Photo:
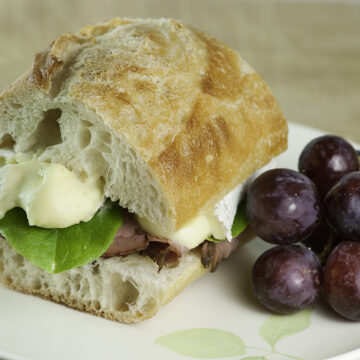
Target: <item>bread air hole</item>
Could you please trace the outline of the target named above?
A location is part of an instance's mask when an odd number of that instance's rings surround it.
[[[99,274],[99,265],[95,260],[92,264],[92,274],[95,275]]]
[[[13,260],[18,267],[23,267],[24,265],[24,259],[21,255],[16,253],[13,257]]]
[[[99,301],[97,300],[96,299],[93,303],[94,309],[95,307],[95,310],[99,311],[101,309],[101,305]]]
[[[107,165],[102,153],[93,148],[90,148],[86,150],[85,156],[87,160],[87,161],[91,162],[92,166],[92,171],[94,172],[98,172],[102,173]]]
[[[87,128],[82,128],[79,134],[79,144],[81,149],[85,149],[89,144],[90,146],[91,138],[91,131]]]
[[[80,296],[83,297],[84,297],[90,293],[90,287],[89,282],[87,278],[83,278],[80,285],[81,285],[80,290]]]
[[[23,107],[23,105],[21,104],[15,103],[11,103],[11,106],[15,109],[19,109]]]
[[[36,130],[33,136],[34,140],[32,144],[28,150],[34,150],[42,149],[62,143],[61,133],[60,126],[58,121],[61,117],[62,113],[61,109],[56,108],[54,109],[50,109],[44,112],[43,118],[38,125]]]
[[[111,140],[111,136],[108,132],[102,131],[98,133],[99,138],[101,142],[107,145],[111,145],[112,139]]]
[[[77,274],[73,281],[74,281],[73,288],[76,292],[80,292],[79,291],[81,287],[81,275]]]
[[[33,278],[31,282],[31,285],[30,285],[33,290],[40,290],[42,286],[41,282],[39,278]]]
[[[9,134],[4,134],[2,138],[0,144],[0,149],[2,149],[13,150],[16,143],[12,136]]]
[[[112,309],[115,311],[120,311],[124,312],[129,310],[129,305],[134,304],[138,297],[139,292],[135,286],[129,281],[124,281],[118,273],[114,273],[111,278],[110,284],[112,293]]]

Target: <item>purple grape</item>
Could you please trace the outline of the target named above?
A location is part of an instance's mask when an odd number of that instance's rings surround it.
[[[344,317],[353,320],[360,320],[360,242],[341,242],[331,253],[325,265],[323,281],[323,293],[326,300],[335,311]]]
[[[258,300],[267,308],[279,314],[289,314],[307,307],[311,305],[317,300],[320,290],[320,286],[322,273],[321,266],[317,257],[311,250],[297,245],[287,245],[274,247],[262,254],[257,260],[253,268],[253,285],[254,293]]]
[[[304,240],[314,232],[320,223],[321,218],[320,199],[315,185],[304,175],[292,170],[286,169],[275,169],[266,172],[261,175],[250,185],[247,196],[247,200],[246,213],[249,224],[254,232],[262,239],[268,242],[278,244],[288,244]]]
[[[340,137],[331,135],[324,135],[313,140],[305,147],[300,156],[298,165],[299,171],[309,177],[315,184],[320,192],[321,198],[325,197],[327,193],[335,183],[348,173],[359,170],[359,162],[356,150],[344,139]]]
[[[344,240],[356,241],[360,241],[360,172],[354,172],[344,176],[328,193],[324,201],[326,216],[330,224],[337,232],[339,237]]]

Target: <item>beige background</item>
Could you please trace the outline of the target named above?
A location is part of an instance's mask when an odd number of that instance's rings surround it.
[[[247,0],[82,0],[0,0],[0,88],[5,87],[31,64],[33,55],[44,48],[61,33],[75,31],[82,26],[117,16],[138,17],[174,17],[208,32],[223,40],[239,51],[265,79],[274,91],[283,109],[288,120],[324,129],[325,131],[344,135],[353,140],[360,142],[360,1],[341,0],[335,1],[313,0],[303,1]]]

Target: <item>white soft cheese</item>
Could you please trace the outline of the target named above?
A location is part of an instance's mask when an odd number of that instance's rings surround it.
[[[275,162],[271,161],[268,165],[257,171],[248,179],[243,183],[239,184],[234,190],[229,193],[219,202],[215,204],[213,212],[208,214],[202,214],[195,217],[178,230],[173,232],[166,232],[156,225],[150,222],[145,218],[136,217],[141,226],[152,235],[168,239],[177,243],[190,249],[194,248],[204,241],[208,237],[212,235],[215,238],[221,240],[226,239],[230,241],[232,240],[231,230],[232,226],[239,202],[243,199],[248,185],[258,176],[262,173],[275,167]]]
[[[7,211],[15,207],[20,207],[25,210],[30,225],[34,225],[46,228],[64,228],[80,222],[90,220],[103,202],[103,195],[101,183],[93,178],[86,181],[82,181],[72,172],[65,167],[59,164],[51,164],[34,160],[26,160],[19,163],[8,164],[0,168],[0,219],[4,216]]]
[[[233,222],[235,217],[238,205],[245,195],[247,188],[252,181],[264,172],[275,168],[275,161],[271,160],[267,165],[262,168],[258,170],[250,177],[244,182],[240,184],[233,190],[225,196],[222,200],[215,204],[214,209],[214,214],[219,223],[223,233],[223,237],[230,241],[231,241],[232,237],[231,231]]]
[[[137,220],[143,229],[149,233],[160,238],[164,238],[170,240],[190,249],[195,248],[208,237],[213,234],[218,238],[224,238],[222,229],[220,224],[217,220],[214,215],[211,214],[207,215],[199,215],[191,220],[178,230],[173,232],[166,232],[157,225],[149,221],[145,218],[137,216]]]

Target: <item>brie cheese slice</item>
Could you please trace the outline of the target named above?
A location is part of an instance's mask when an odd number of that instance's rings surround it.
[[[51,164],[34,160],[27,160],[19,163],[14,163],[8,164],[0,168],[0,219],[4,216],[7,211],[15,207],[22,207],[25,211],[30,225],[34,225],[45,228],[64,228],[80,222],[90,220],[98,209],[103,203],[104,198],[101,183],[95,179],[89,179],[82,181],[72,172],[65,167],[59,164]]]

